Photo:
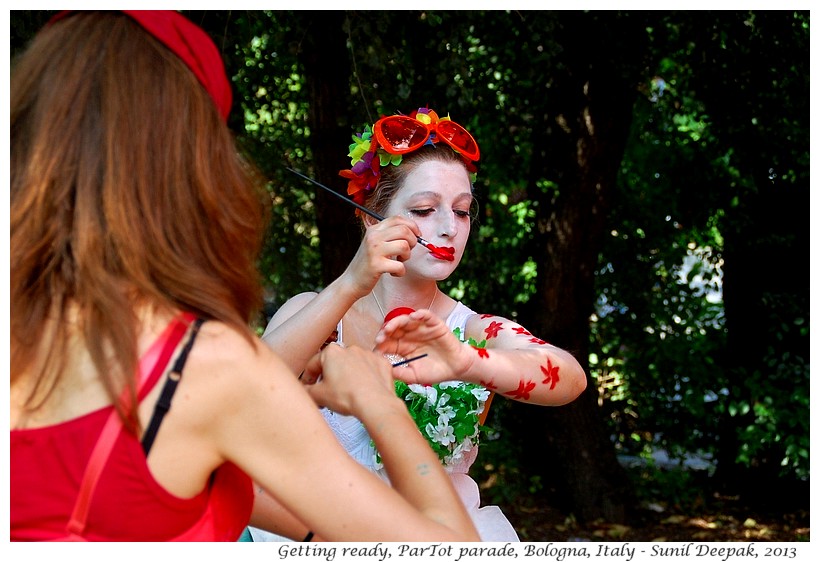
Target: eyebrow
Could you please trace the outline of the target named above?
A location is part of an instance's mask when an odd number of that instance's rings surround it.
[[[440,201],[442,197],[440,193],[433,191],[422,191],[416,193],[412,195],[408,198],[408,202],[412,202],[417,199],[427,197],[431,197],[435,199]],[[474,199],[474,195],[470,192],[463,192],[455,197],[456,200],[466,198],[470,200]]]

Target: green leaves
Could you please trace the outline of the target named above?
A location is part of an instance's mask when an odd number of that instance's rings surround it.
[[[480,431],[479,418],[490,392],[480,385],[458,381],[440,383],[429,386],[413,384],[409,385],[396,379],[395,384],[396,394],[405,401],[411,416],[421,432],[444,465],[454,465],[463,460],[465,455],[477,445]],[[377,452],[377,462],[380,463],[380,457]]]

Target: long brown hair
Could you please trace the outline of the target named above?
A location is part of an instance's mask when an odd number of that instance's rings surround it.
[[[81,336],[113,402],[125,387],[133,389],[137,361],[138,305],[183,310],[227,323],[253,338],[248,323],[261,305],[261,284],[256,264],[266,218],[264,192],[253,168],[238,154],[232,137],[207,93],[184,63],[129,18],[117,13],[80,13],[41,30],[11,70],[11,383],[23,376],[36,378],[28,405],[34,409],[48,397],[66,365],[68,340]],[[132,430],[136,425],[134,403],[120,412]]]

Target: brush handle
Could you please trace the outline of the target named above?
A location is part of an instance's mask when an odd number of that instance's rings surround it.
[[[385,220],[385,218],[377,213],[359,204],[345,196],[335,191],[321,183],[291,168],[286,167],[287,170],[302,178],[323,189],[353,206],[375,219],[379,221]],[[418,236],[417,237],[417,241],[423,246],[429,249],[429,242]]]
[[[400,361],[392,364],[392,368],[393,367],[401,366],[416,360],[427,356],[426,352],[425,354],[424,354]]]
[[[315,180],[296,171],[286,166],[287,170],[323,189],[341,199],[352,205],[358,209],[379,221],[384,220],[384,217],[350,199]]]

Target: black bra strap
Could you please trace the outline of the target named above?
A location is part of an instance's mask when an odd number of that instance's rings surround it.
[[[142,447],[147,457],[152,446],[160,425],[164,417],[170,409],[172,399],[182,375],[182,370],[187,360],[190,351],[201,326],[205,321],[198,317],[192,324],[192,332],[176,360],[173,367],[166,380],[159,398],[156,403],[151,419],[142,439]]]

